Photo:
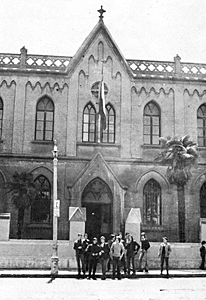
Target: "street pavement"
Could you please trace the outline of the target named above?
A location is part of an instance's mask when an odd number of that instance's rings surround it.
[[[0,269],[0,278],[7,278],[11,277],[16,278],[48,278],[52,275],[50,270],[26,269]],[[170,278],[176,278],[201,277],[206,277],[206,270],[194,269],[178,269],[174,270],[170,270]],[[160,278],[160,270],[149,270],[149,273],[140,272],[136,272],[136,276],[131,276],[132,279],[151,278]],[[77,274],[77,270],[60,270],[59,269],[57,278],[76,278]],[[97,278],[101,278],[101,272],[97,271]],[[111,278],[111,272],[107,273],[107,278]]]
[[[168,278],[147,278],[143,277],[138,279],[128,279],[116,280],[108,279],[104,281],[100,279],[95,280],[78,280],[74,278],[58,278],[49,284],[47,278],[0,278],[0,299],[5,300],[88,300],[166,300],[170,299],[179,300],[202,300],[206,299],[206,278]]]

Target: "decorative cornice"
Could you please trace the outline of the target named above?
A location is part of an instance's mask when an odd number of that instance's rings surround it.
[[[26,87],[31,87],[32,90],[34,90],[38,87],[40,88],[43,93],[43,90],[47,88],[48,87],[52,93],[55,90],[59,92],[62,92],[65,87],[69,88],[67,83],[64,83],[61,88],[59,84],[59,83],[56,82],[56,83],[52,85],[48,82],[47,82],[44,84],[42,84],[42,83],[38,81],[34,84],[31,83],[31,81],[29,81],[26,83]]]
[[[0,84],[0,88],[4,85],[6,85],[7,88],[9,88],[14,84],[16,87],[16,83],[13,79],[9,84],[6,80],[3,80]]]
[[[206,95],[206,90],[203,90],[202,94],[201,92],[200,92],[196,89],[195,89],[191,92],[187,89],[185,89],[183,93],[183,95],[186,94],[191,97],[195,96],[196,95],[201,98],[205,95]]]
[[[142,88],[138,91],[136,87],[137,86],[132,86],[131,91],[131,93],[135,93],[139,96],[143,93],[145,93],[147,97],[148,96],[152,94],[150,93],[154,93],[157,97],[158,96],[162,93],[165,95],[170,95],[168,94],[173,93],[174,95],[174,90],[171,88],[167,91],[163,88],[162,87],[158,90],[157,90],[153,87],[149,88],[151,89],[147,91],[145,87],[140,87]]]

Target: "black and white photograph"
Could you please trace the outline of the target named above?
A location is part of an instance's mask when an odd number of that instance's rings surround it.
[[[0,300],[121,300],[206,300],[206,54],[206,2],[202,0],[91,0],[1,0],[0,19],[0,230]]]

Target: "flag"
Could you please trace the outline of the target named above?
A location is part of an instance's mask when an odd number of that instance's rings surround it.
[[[106,110],[105,105],[104,88],[104,84],[103,80],[101,80],[99,90],[99,114],[101,117],[101,126],[104,131],[106,128]]]

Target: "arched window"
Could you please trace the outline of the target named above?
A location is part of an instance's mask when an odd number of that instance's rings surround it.
[[[206,182],[204,182],[200,190],[200,217],[202,218],[206,218]]]
[[[198,140],[198,145],[201,147],[206,147],[206,104],[202,104],[197,111],[197,122]]]
[[[50,215],[51,195],[51,187],[50,183],[46,177],[42,175],[36,178],[36,182],[39,187],[38,188],[40,192],[39,193],[38,197],[36,197],[31,207],[31,222],[34,223],[49,223],[50,221]]]
[[[37,104],[36,113],[36,119],[35,136],[35,140],[48,141],[52,141],[53,139],[54,125],[54,105],[51,99],[46,96],[39,100]]]
[[[83,113],[83,123],[82,134],[82,138],[83,142],[95,142],[96,140],[96,111],[92,103],[88,103],[85,107]]]
[[[156,180],[152,179],[150,179],[145,185],[143,191],[143,220],[144,224],[151,226],[161,225],[162,221],[162,215],[161,192],[161,188],[159,184]]]
[[[2,132],[3,118],[3,102],[1,98],[0,99],[0,140],[2,137]]]
[[[143,115],[144,121],[143,135],[144,137],[144,144],[159,144],[159,138],[161,133],[160,122],[160,110],[158,106],[152,101],[145,106],[144,111],[144,117]]]
[[[107,129],[103,130],[103,137],[102,142],[107,143],[115,143],[115,111],[112,105],[111,104],[107,104],[106,107],[106,128]]]

